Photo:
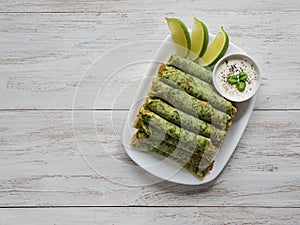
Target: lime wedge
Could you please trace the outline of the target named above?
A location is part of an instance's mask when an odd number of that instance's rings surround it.
[[[204,23],[203,23],[196,18],[194,18],[194,22],[193,29],[191,37],[191,50],[189,55],[189,59],[192,60],[194,60],[203,55],[207,48],[209,37],[208,30]]]
[[[190,36],[188,30],[183,22],[178,19],[174,18],[166,18],[171,34],[174,43],[175,43],[177,54],[184,57],[185,56],[186,56],[190,48]]]
[[[226,52],[228,48],[229,43],[229,39],[228,36],[224,30],[222,26],[220,31],[216,36],[213,41],[208,47],[204,54],[200,59],[199,61],[202,65],[207,66],[211,66],[215,64]]]

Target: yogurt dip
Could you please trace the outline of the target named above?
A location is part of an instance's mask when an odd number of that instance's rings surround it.
[[[221,95],[229,100],[236,102],[241,102],[246,100],[252,97],[257,91],[259,87],[260,83],[260,74],[259,69],[256,63],[248,56],[244,54],[238,53],[234,53],[236,54],[231,54],[224,57],[216,64],[213,73],[213,81],[214,85],[217,90]],[[241,92],[237,89],[235,84],[231,84],[227,82],[228,77],[234,75],[238,75],[241,71],[247,74],[248,78],[245,80],[246,86],[245,90]]]

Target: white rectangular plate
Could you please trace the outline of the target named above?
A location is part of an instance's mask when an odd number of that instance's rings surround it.
[[[162,43],[156,54],[145,75],[145,76],[138,89],[135,98],[128,114],[127,120],[124,127],[122,137],[122,142],[129,157],[141,167],[150,173],[162,179],[181,184],[190,185],[198,185],[207,183],[213,180],[221,173],[235,150],[242,135],[247,125],[253,110],[256,99],[256,95],[246,102],[238,103],[237,106],[238,112],[235,117],[232,125],[228,131],[223,144],[216,155],[213,169],[208,173],[206,177],[202,179],[192,174],[169,160],[149,152],[143,152],[131,149],[130,144],[131,137],[135,130],[132,126],[140,107],[143,103],[152,84],[153,78],[157,76],[157,73],[160,63],[166,63],[169,58],[172,54],[177,54],[170,34]],[[241,49],[230,42],[229,47],[226,54],[235,53],[246,53]],[[214,36],[210,34],[210,40],[213,40]]]

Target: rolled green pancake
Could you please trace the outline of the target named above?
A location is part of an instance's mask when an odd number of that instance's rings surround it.
[[[177,157],[173,154],[175,147],[171,145],[165,144],[167,143],[162,143],[154,147],[151,143],[144,142],[138,139],[134,139],[132,143],[134,147],[146,149],[147,150],[168,158],[169,159],[177,163],[185,168],[190,172],[202,178],[211,170],[213,166],[213,162],[209,163],[206,163],[207,166],[203,167],[199,167],[194,161],[193,163],[193,158],[189,159],[191,160],[183,161],[181,157]]]
[[[132,145],[136,148],[143,148],[143,144],[151,145],[153,147],[161,146],[164,150],[164,151],[177,158],[180,159],[182,163],[186,163],[186,162],[190,161],[193,155],[193,152],[189,152],[185,151],[177,146],[171,145],[164,141],[154,139],[153,137],[149,136],[141,131],[137,131],[135,135],[132,139]],[[196,157],[192,160],[196,166],[197,162],[196,162],[198,159],[198,165],[200,162],[201,157],[202,159],[202,154],[197,154],[197,157]],[[137,139],[139,140],[137,142],[136,138]],[[139,145],[136,144],[139,143]]]
[[[177,55],[172,55],[169,60],[168,59],[167,65],[171,65],[187,73],[204,81],[210,84],[212,84],[213,83],[212,78],[212,73],[211,71],[196,63],[185,58],[181,57]]]
[[[206,101],[202,101],[190,95],[184,91],[179,89],[175,89],[168,85],[162,82],[165,78],[156,78],[153,82],[152,88],[150,89],[148,93],[150,97],[156,97],[160,98],[165,101],[177,108],[207,122],[217,126],[222,129],[227,128],[231,125],[231,118],[229,115],[214,108]]]
[[[214,87],[207,83],[197,78],[183,72],[171,66],[161,65],[158,74],[159,77],[166,78],[162,81],[176,88],[180,87],[189,94],[195,97],[200,100],[208,101],[212,106],[222,111],[227,113],[231,116],[236,112],[236,108],[232,104],[232,103],[216,93]]]
[[[206,137],[193,133],[183,128],[181,128],[174,124],[166,120],[149,110],[147,110],[142,106],[139,112],[140,115],[142,120],[154,127],[157,128],[172,137],[180,140],[181,141],[189,143],[194,143],[196,148],[202,149],[204,151],[213,151],[214,147],[210,139]]]
[[[132,127],[144,132],[145,133],[149,136],[153,133],[152,132],[150,129],[149,125],[142,120],[140,114],[138,114],[137,117],[134,122]],[[177,145],[178,140],[177,139],[175,143],[174,141],[174,145]],[[159,137],[162,138],[163,138],[163,136]]]
[[[152,142],[158,144],[162,142],[165,142],[175,147],[177,147],[181,149],[186,152],[190,155],[193,154],[202,157],[202,155],[205,155],[205,159],[210,162],[213,160],[216,153],[218,149],[216,147],[209,149],[204,150],[199,148],[196,148],[195,143],[181,141],[180,143],[178,139],[174,138],[167,134],[166,134],[164,130],[160,130],[159,128],[151,127],[146,123],[139,118],[134,122],[134,127],[138,130],[135,135],[137,139],[147,139]],[[146,133],[145,129],[146,130],[151,132],[150,133]]]
[[[154,99],[148,98],[144,104],[144,108],[148,109],[165,119],[171,122],[180,127],[201,135],[211,139],[212,143],[217,146],[220,146],[226,134],[226,131],[218,129],[212,125],[208,123],[182,111],[171,106],[164,102],[160,99]]]
[[[170,137],[166,137],[167,135],[162,139],[156,134],[158,133],[163,134],[158,130],[156,130],[152,128],[152,130],[156,132],[155,133],[153,132],[150,136],[140,130],[137,131],[135,135],[136,137],[137,138],[146,143],[151,143],[152,146],[156,146],[162,143],[165,143],[172,146],[177,149],[175,153],[174,151],[174,155],[178,154],[182,156],[190,158],[191,156],[193,159],[192,161],[196,163],[198,167],[200,163],[200,159],[207,163],[207,162],[211,163],[214,159],[217,149],[218,148],[213,148],[213,151],[204,151],[198,148],[193,149],[183,143],[180,143],[177,139],[177,144],[174,144],[175,141],[170,142],[168,139],[170,138],[174,140],[174,138]]]

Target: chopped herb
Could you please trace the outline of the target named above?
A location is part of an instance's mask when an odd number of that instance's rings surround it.
[[[245,72],[241,71],[238,75],[232,75],[227,78],[227,82],[230,84],[235,84],[238,91],[243,92],[244,91],[246,87],[246,83],[245,81],[247,80],[248,76]],[[235,65],[234,66],[235,68]]]
[[[240,81],[244,81],[247,80],[248,76],[246,73],[242,72],[240,72],[239,75],[239,79]]]
[[[244,91],[246,87],[246,83],[243,81],[238,81],[236,84],[237,91],[238,89],[241,93],[242,92]]]
[[[233,76],[229,76],[227,79],[227,82],[230,84],[236,84],[238,82],[238,78],[237,75],[231,75]]]

